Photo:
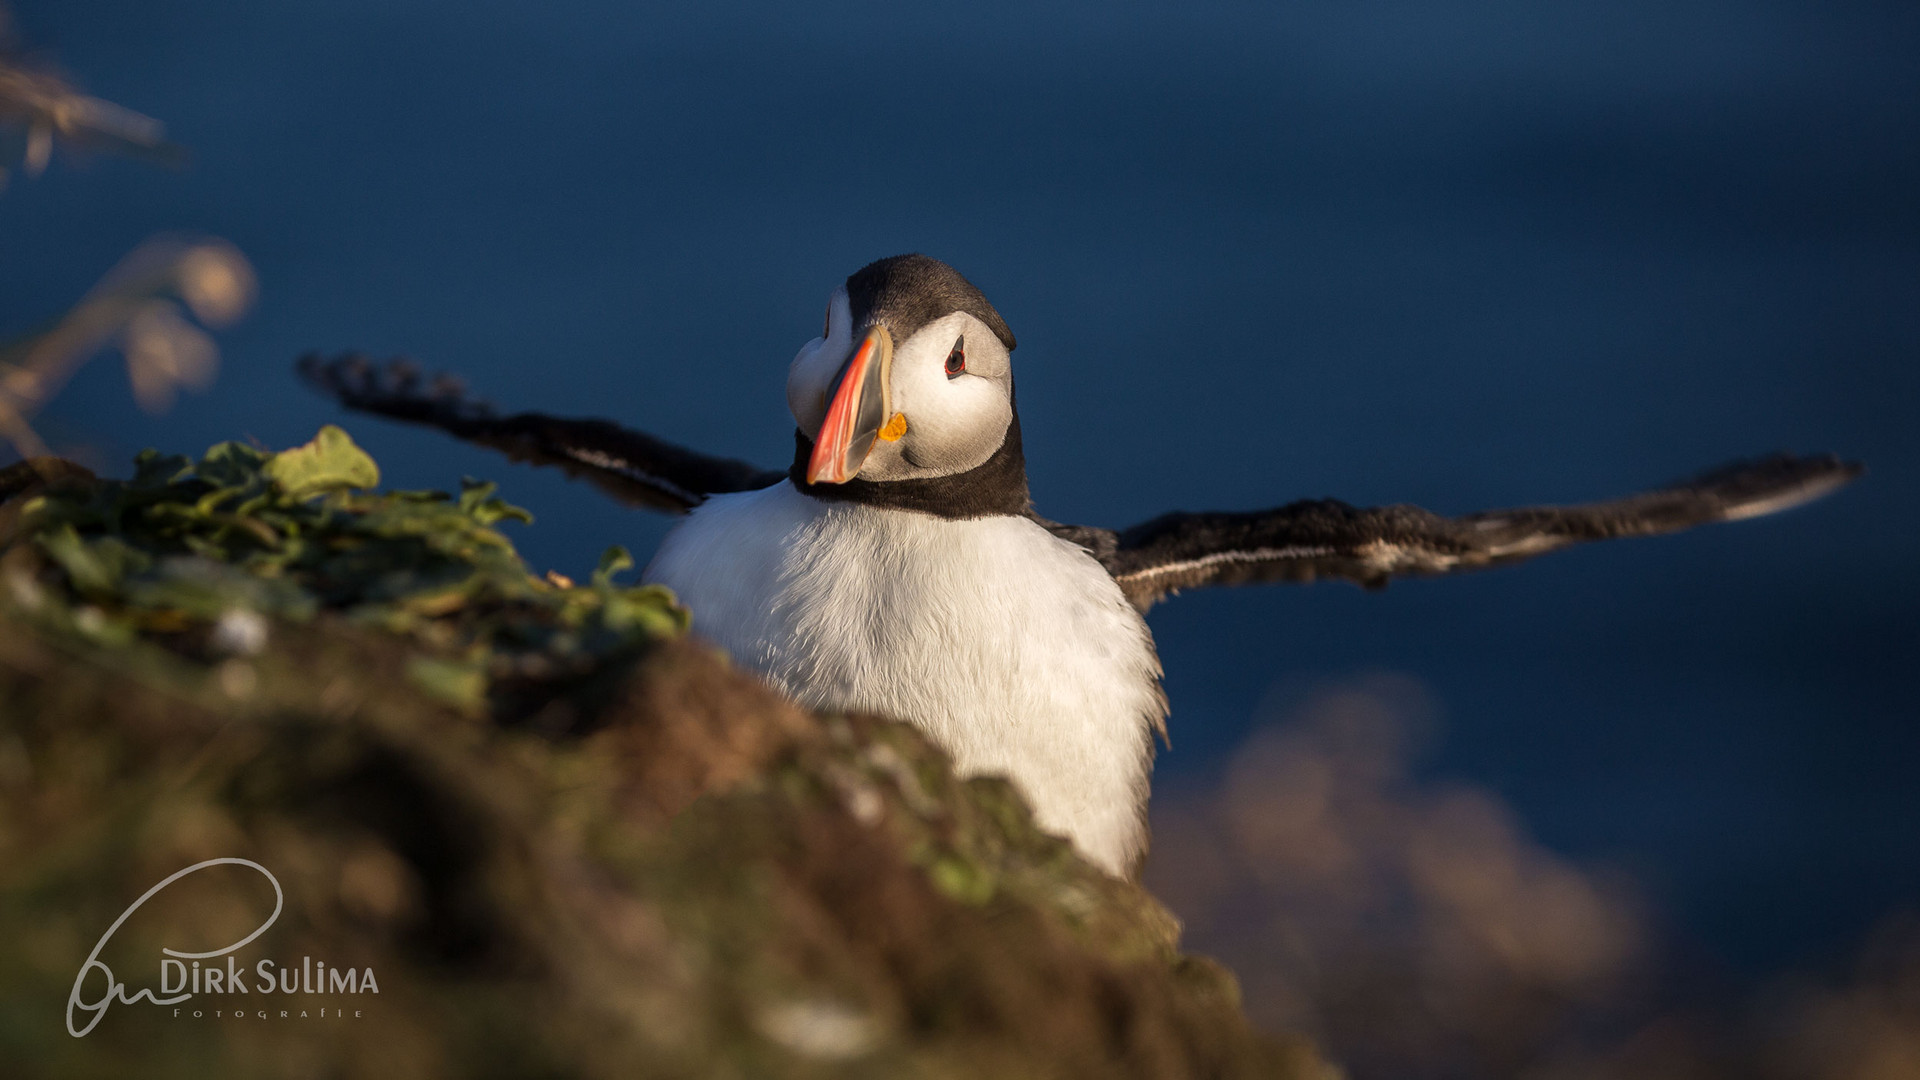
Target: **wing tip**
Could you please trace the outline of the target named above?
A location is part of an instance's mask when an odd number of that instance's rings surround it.
[[[1789,510],[1816,501],[1863,477],[1867,471],[1864,462],[1843,459],[1834,452],[1811,455],[1796,455],[1785,452],[1721,467],[1694,480],[1695,486],[1715,493],[1724,500],[1723,519],[1729,521],[1746,520]]]
[[[406,357],[393,357],[381,364],[360,351],[347,351],[329,358],[318,351],[310,351],[297,358],[294,369],[306,382],[348,407],[378,413],[403,412],[409,416],[427,411],[448,419],[465,420],[486,419],[495,415],[488,402],[470,397],[464,379],[443,371],[425,379],[419,365]]]

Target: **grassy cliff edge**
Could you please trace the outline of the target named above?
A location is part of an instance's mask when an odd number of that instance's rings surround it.
[[[122,482],[42,459],[0,472],[0,912],[20,947],[0,953],[0,1056],[32,1075],[1319,1077],[1332,1074],[1307,1045],[1250,1031],[1230,973],[1179,951],[1176,921],[1137,886],[1107,877],[1033,825],[1023,801],[998,779],[961,780],[911,727],[876,717],[807,714],[687,635],[688,617],[665,591],[615,581],[632,562],[616,548],[589,583],[531,576],[495,526],[526,515],[471,481],[457,494],[375,491],[379,471],[342,431],[328,427],[310,444],[277,454],[228,443],[195,460],[146,453]],[[145,1002],[113,1006],[85,1039],[69,1036],[60,1012],[92,943],[137,896],[180,868],[219,856],[256,860],[285,888],[285,914],[238,955],[378,972],[377,995],[198,994],[188,1009],[243,1013],[193,1019]],[[205,882],[156,894],[101,955],[130,989],[154,983],[160,947],[207,951],[231,943],[273,903],[261,880],[209,873]]]

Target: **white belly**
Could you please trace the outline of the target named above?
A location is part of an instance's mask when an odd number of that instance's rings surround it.
[[[1070,837],[1090,858],[1115,874],[1125,874],[1142,851],[1152,731],[1165,715],[1158,663],[1146,624],[1102,567],[1088,554],[1024,518],[994,517],[963,521],[812,499],[784,482],[764,490],[712,498],[668,535],[643,578],[671,587],[692,612],[695,630],[811,708],[889,715],[919,725],[952,756],[961,775],[1005,774],[1024,792],[1043,827]]]

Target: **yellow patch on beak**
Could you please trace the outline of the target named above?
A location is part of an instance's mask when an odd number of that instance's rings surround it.
[[[909,428],[904,413],[896,413],[878,433],[878,438],[884,441],[892,442],[901,439]]]

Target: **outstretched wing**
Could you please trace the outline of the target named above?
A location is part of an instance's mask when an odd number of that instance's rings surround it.
[[[413,365],[397,359],[380,366],[355,353],[328,360],[311,353],[300,360],[297,368],[304,377],[351,409],[441,428],[457,437],[502,451],[515,460],[558,466],[631,505],[684,514],[711,495],[764,488],[785,478],[785,472],[763,470],[744,462],[705,455],[604,420],[572,420],[530,412],[498,417],[488,405],[470,399],[460,381],[444,374],[425,381]]]
[[[1268,511],[1245,513],[1172,513],[1116,534],[1048,523],[1057,535],[1084,545],[1109,569],[1131,601],[1144,610],[1169,593],[1197,586],[1342,578],[1370,587],[1384,586],[1391,577],[1453,573],[1520,560],[1580,542],[1672,532],[1711,522],[1740,520],[1787,509],[1823,496],[1861,475],[1862,467],[1830,455],[1807,457],[1781,455],[1726,465],[1680,484],[1615,500],[1568,507],[1548,506],[1489,511],[1450,519],[1408,504],[1360,509],[1335,500],[1301,501]]]

